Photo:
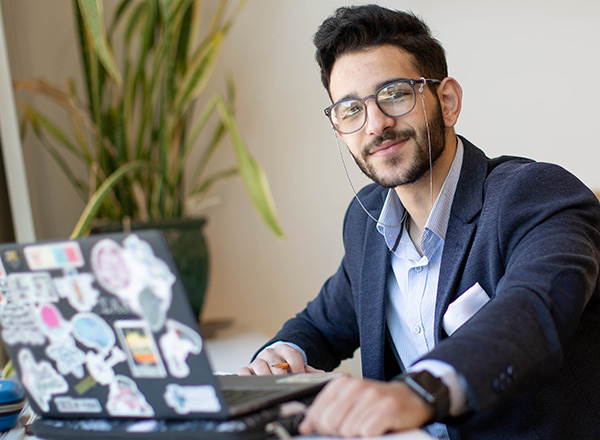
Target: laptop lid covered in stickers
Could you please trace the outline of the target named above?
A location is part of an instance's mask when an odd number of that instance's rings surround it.
[[[0,317],[1,337],[31,404],[37,413],[53,417],[73,417],[196,418],[200,417],[225,418],[228,413],[220,388],[209,364],[198,329],[198,323],[192,312],[166,243],[160,231],[149,230],[128,234],[124,233],[95,235],[77,240],[0,245]]]

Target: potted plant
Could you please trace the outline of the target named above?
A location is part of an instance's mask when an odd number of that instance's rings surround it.
[[[204,2],[189,0],[122,0],[117,6],[110,22],[104,24],[102,0],[73,0],[86,89],[84,99],[77,94],[73,80],[68,80],[66,90],[39,79],[23,79],[15,83],[16,89],[37,93],[51,100],[68,113],[72,129],[68,134],[48,117],[29,105],[23,104],[23,127],[30,127],[87,204],[71,236],[78,237],[89,232],[93,220],[97,223],[119,223],[156,227],[167,221],[178,221],[181,227],[166,230],[167,241],[178,240],[186,248],[200,248],[200,259],[177,255],[176,244],[170,243],[194,309],[199,313],[203,298],[208,268],[204,235],[194,232],[181,238],[184,230],[194,223],[202,227],[205,219],[190,220],[190,205],[204,198],[214,184],[229,176],[240,175],[253,205],[268,227],[279,237],[284,236],[277,219],[269,187],[263,171],[248,151],[237,129],[234,118],[235,91],[232,80],[228,81],[227,93],[207,95],[206,86],[215,66],[222,43],[242,6],[243,0],[230,13],[227,0],[211,1],[214,10],[205,28],[201,29],[201,17],[198,10]],[[232,143],[236,164],[226,169],[210,170],[211,158],[226,134]],[[87,171],[87,177],[81,179],[65,158],[72,155]],[[200,157],[189,177],[191,153],[199,150]],[[117,48],[122,62],[116,61]],[[195,280],[184,280],[190,274]]]

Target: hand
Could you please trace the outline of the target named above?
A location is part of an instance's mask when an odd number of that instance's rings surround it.
[[[314,433],[328,435],[348,437],[367,436],[379,436],[391,431],[398,431],[422,427],[433,415],[433,408],[428,405],[407,386],[401,382],[381,382],[345,376],[331,381],[317,396],[307,411],[306,415],[299,427],[299,433],[303,435]]]
[[[322,370],[318,370],[305,364],[302,356],[299,351],[287,344],[279,344],[272,348],[267,348],[260,352],[254,361],[249,365],[240,369],[238,375],[242,376],[253,375],[281,375],[291,373],[305,373],[322,372]],[[278,368],[276,364],[285,363],[289,364],[289,368]]]

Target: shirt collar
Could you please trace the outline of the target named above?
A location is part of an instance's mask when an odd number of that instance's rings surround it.
[[[457,148],[453,161],[446,177],[439,195],[435,203],[425,226],[425,230],[431,231],[444,240],[448,225],[452,203],[458,182],[463,160],[464,148],[461,139],[457,137]],[[386,197],[377,225],[377,230],[384,236],[388,248],[392,250],[395,246],[400,233],[402,232],[402,223],[405,213],[405,209],[394,190],[390,189]]]

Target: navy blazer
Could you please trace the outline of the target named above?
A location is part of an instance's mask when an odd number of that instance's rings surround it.
[[[441,264],[435,315],[436,347],[423,358],[437,359],[451,364],[466,380],[471,412],[462,418],[447,420],[453,439],[547,439],[594,438],[600,435],[600,292],[598,282],[600,254],[600,205],[592,192],[575,177],[558,166],[514,157],[490,158],[462,137],[465,149],[462,168],[450,216]],[[360,347],[364,377],[383,380],[393,377],[398,371],[387,346],[386,327],[387,280],[391,273],[390,252],[375,225],[354,199],[346,213],[343,235],[345,254],[338,270],[324,285],[318,296],[296,317],[288,321],[273,339],[293,342],[305,350],[310,366],[332,370]],[[442,318],[449,304],[478,281],[491,299],[480,311],[449,337],[442,331]],[[360,199],[375,219],[379,216],[387,190],[373,183],[359,192]]]

